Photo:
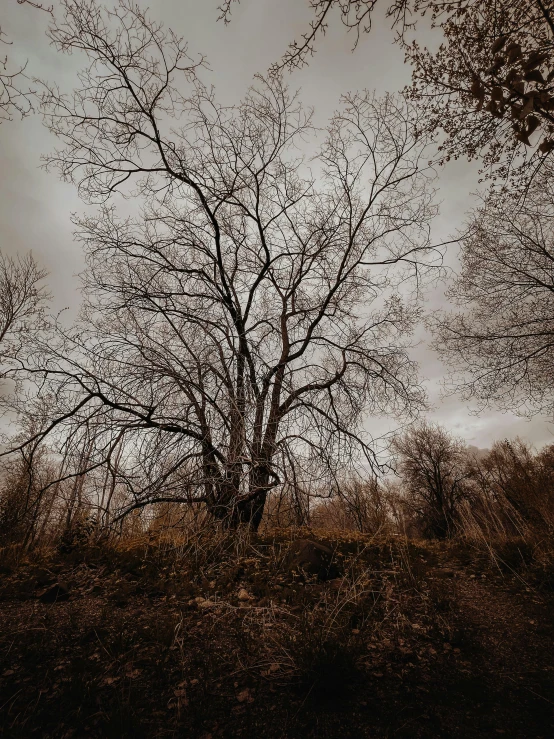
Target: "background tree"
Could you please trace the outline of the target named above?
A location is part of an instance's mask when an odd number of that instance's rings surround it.
[[[405,46],[408,59],[414,67],[411,95],[417,102],[426,102],[428,124],[431,130],[442,130],[447,136],[441,147],[446,160],[464,155],[470,158],[482,157],[485,166],[502,164],[495,174],[505,179],[512,173],[517,183],[522,174],[521,157],[536,163],[525,175],[525,181],[554,148],[554,3],[550,0],[497,0],[464,0],[454,3],[438,0],[424,5],[445,38],[436,52],[423,48],[416,42]]]
[[[362,427],[367,413],[409,413],[422,406],[423,397],[406,350],[419,311],[396,294],[397,283],[418,289],[420,277],[441,259],[431,247],[429,228],[435,212],[424,156],[425,142],[416,136],[418,112],[389,96],[379,101],[367,93],[346,96],[311,163],[318,179],[298,153],[307,136],[314,134],[308,113],[277,77],[259,81],[239,106],[224,109],[196,77],[200,61],[192,62],[182,41],[145,17],[135,6],[122,1],[113,12],[91,3],[66,0],[66,17],[52,27],[51,38],[61,51],[84,51],[91,64],[81,75],[83,86],[69,97],[50,87],[43,97],[45,120],[64,145],[49,160],[91,200],[108,201],[116,192],[133,193],[134,203],[142,202],[141,214],[121,219],[107,202],[98,215],[79,220],[79,236],[87,253],[86,300],[81,323],[37,347],[27,369],[42,379],[59,404],[51,425],[28,443],[37,443],[47,435],[79,448],[83,431],[94,425],[96,440],[87,467],[106,465],[122,442],[126,448],[119,460],[120,479],[129,487],[131,509],[166,500],[206,504],[214,517],[234,525],[243,520],[258,526],[268,491],[283,481],[287,458],[302,459],[304,473],[321,476],[358,462],[374,467],[376,458]]]
[[[57,488],[48,485],[56,476],[57,471],[44,448],[35,451],[32,457],[22,454],[0,466],[0,546],[18,543],[29,547],[40,535],[40,531],[47,526],[55,503]]]
[[[461,272],[447,294],[462,309],[457,312],[435,316],[433,324],[436,335],[435,345],[451,369],[449,387],[467,398],[476,399],[484,407],[494,406],[527,414],[541,413],[553,414],[554,325],[553,321],[554,257],[553,225],[554,219],[554,193],[551,174],[553,168],[549,163],[530,186],[525,202],[519,202],[516,195],[503,195],[486,199],[480,209],[475,212],[462,242]]]
[[[470,474],[467,462],[467,450],[462,440],[451,437],[445,429],[437,425],[425,422],[412,428],[394,440],[393,449],[398,456],[398,471],[402,481],[407,503],[418,520],[425,535],[438,538],[454,536],[460,503],[468,497],[470,490],[468,482]]]
[[[31,253],[25,256],[14,259],[5,255],[0,252],[0,379],[7,368],[2,366],[8,359],[16,356],[20,346],[41,321],[49,297],[43,282],[47,275],[46,271],[38,267]]]
[[[393,528],[393,517],[386,491],[375,478],[367,480],[354,477],[347,480],[343,480],[335,493],[324,495],[325,491],[321,491],[323,500],[315,500],[311,514],[311,525],[318,528],[341,530],[352,530],[367,534],[384,536]]]
[[[504,541],[514,536],[521,537],[539,547],[550,539],[554,525],[554,447],[550,445],[537,452],[521,439],[517,438],[512,440],[505,439],[494,443],[493,448],[485,453],[482,449],[478,458],[470,456],[471,477],[473,482],[473,492],[470,503],[465,505],[461,513],[461,533],[470,538],[488,542]]]
[[[538,453],[533,451],[530,446],[520,439],[497,441],[491,450],[480,462],[479,467],[481,474],[479,481],[481,489],[491,497],[519,534],[525,526],[531,526],[535,531],[542,530],[554,524],[554,458],[552,446],[547,446]]]

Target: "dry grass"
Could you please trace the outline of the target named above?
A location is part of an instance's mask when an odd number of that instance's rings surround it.
[[[456,645],[460,628],[459,588],[465,571],[461,546],[410,541],[401,537],[372,537],[354,533],[283,529],[254,537],[246,533],[162,531],[157,535],[82,544],[66,552],[52,547],[28,554],[12,548],[0,551],[3,578],[0,588],[0,653],[4,667],[0,671],[0,729],[8,736],[176,737],[245,736],[290,737],[377,736],[437,736],[413,727],[421,699],[443,702],[445,690],[458,697],[461,711],[469,698],[464,692],[468,656]],[[328,583],[285,571],[284,557],[291,540],[309,535],[331,546],[341,576]],[[41,603],[40,596],[55,581],[67,585],[69,596],[65,602]],[[450,724],[459,709],[450,707],[444,716],[452,736],[472,736],[471,732],[457,733]],[[455,578],[445,566],[458,568]]]

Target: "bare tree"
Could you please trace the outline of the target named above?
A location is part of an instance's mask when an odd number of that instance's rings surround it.
[[[0,61],[0,122],[11,119],[14,113],[16,113],[23,117],[31,111],[32,107],[27,90],[22,90],[20,84],[24,78],[24,67],[12,68],[7,52]],[[0,45],[7,46],[11,44],[1,26],[0,27]]]
[[[469,493],[468,481],[470,476],[470,471],[467,461],[467,450],[462,440],[454,438],[442,427],[425,422],[412,428],[394,440],[393,448],[399,458],[399,473],[401,477],[408,505],[420,522],[424,532],[428,535],[439,538],[451,537],[454,533],[459,506]]]
[[[43,281],[47,275],[46,271],[38,267],[31,253],[15,259],[8,257],[0,252],[0,379],[2,375],[2,364],[17,354],[18,348],[28,337],[30,332],[36,329],[41,320],[49,296],[44,286]]]
[[[553,320],[554,278],[554,192],[551,173],[553,168],[549,164],[533,183],[523,204],[513,195],[490,196],[474,215],[462,243],[462,270],[447,295],[462,309],[449,314],[437,314],[433,322],[436,333],[435,346],[451,367],[450,389],[480,403],[482,407],[494,406],[527,414],[541,413],[552,414],[554,407],[552,375],[554,364],[554,324]]]
[[[311,126],[310,115],[277,77],[258,80],[240,105],[225,109],[197,79],[198,63],[190,60],[182,41],[145,17],[134,5],[122,1],[114,11],[101,10],[95,3],[67,0],[65,21],[52,27],[51,37],[60,50],[86,52],[91,64],[81,75],[84,87],[68,97],[51,87],[42,100],[48,125],[65,145],[48,160],[89,199],[105,201],[98,215],[79,220],[79,236],[86,250],[85,301],[81,323],[37,347],[27,367],[56,398],[58,415],[30,444],[49,436],[77,449],[92,424],[96,441],[87,468],[108,464],[123,442],[118,459],[119,480],[130,490],[131,502],[120,514],[159,501],[204,503],[216,519],[259,525],[268,491],[286,480],[287,459],[302,465],[304,474],[336,474],[337,465],[377,464],[363,425],[367,413],[411,413],[424,402],[407,349],[419,312],[416,303],[399,298],[397,285],[417,291],[427,270],[440,264],[440,254],[431,246],[429,228],[435,212],[423,141],[417,134],[418,115],[401,99],[376,99],[368,93],[345,96],[308,168],[299,151],[308,136],[321,136]],[[141,200],[141,214],[120,218],[109,201],[117,191]]]
[[[1,414],[17,409],[20,428],[37,428],[25,407],[26,398],[22,388],[17,382],[10,388],[8,383],[1,382],[7,378],[17,379],[13,369],[20,366],[19,361],[37,334],[45,326],[45,311],[50,297],[44,284],[47,273],[37,265],[31,253],[14,259],[0,253],[0,410]],[[10,460],[7,468],[0,469],[0,476],[6,479],[0,487],[0,536],[23,536],[26,543],[36,532],[41,511],[41,502],[44,497],[41,492],[44,483],[52,472],[51,465],[45,464],[45,452],[38,444],[33,451],[22,449],[17,461]],[[0,442],[7,441],[3,432],[0,436]]]
[[[477,524],[479,530],[494,536],[532,533],[551,534],[554,523],[554,447],[548,446],[537,453],[526,443],[519,438],[496,442],[488,453],[473,461],[472,472],[476,487],[469,524]]]

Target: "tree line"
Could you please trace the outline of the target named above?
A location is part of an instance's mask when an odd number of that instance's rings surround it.
[[[456,538],[487,545],[499,541],[516,540],[537,542],[548,541],[554,529],[554,444],[537,451],[520,439],[495,441],[491,449],[481,450],[470,446],[437,424],[422,422],[393,437],[392,445],[395,461],[395,472],[378,479],[355,474],[338,475],[333,486],[314,482],[309,486],[296,482],[280,485],[268,496],[261,525],[263,531],[309,528],[357,532],[379,538],[394,535],[443,540]],[[128,491],[118,478],[116,470],[99,469],[84,476],[59,474],[71,470],[69,459],[60,463],[44,447],[31,462],[24,457],[14,458],[4,465],[0,491],[0,546],[21,545],[27,548],[53,541],[66,548],[114,534],[129,536],[151,534],[168,530],[197,532],[213,528],[213,518],[208,507],[192,509],[171,496],[146,510],[136,510],[123,517],[120,512],[129,503]]]

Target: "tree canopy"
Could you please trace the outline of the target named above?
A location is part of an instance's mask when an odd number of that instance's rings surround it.
[[[268,491],[285,481],[295,465],[320,480],[353,463],[376,468],[375,452],[363,425],[368,413],[412,414],[425,402],[408,351],[411,332],[419,317],[418,292],[424,274],[440,265],[441,256],[430,240],[430,223],[435,214],[432,180],[416,110],[400,97],[355,93],[345,96],[325,133],[313,129],[311,115],[277,75],[259,79],[240,104],[224,108],[198,78],[203,59],[191,59],[183,40],[147,18],[134,4],[122,0],[113,11],[88,1],[65,0],[66,16],[52,25],[50,36],[61,52],[84,51],[90,63],[80,74],[81,87],[68,96],[51,85],[41,100],[47,124],[63,144],[48,160],[64,178],[75,183],[84,199],[101,203],[99,214],[77,219],[78,235],[88,259],[82,320],[71,330],[58,325],[52,335],[36,344],[27,364],[28,375],[39,378],[39,405],[46,395],[56,397],[56,413],[27,444],[36,444],[47,437],[82,460],[82,471],[110,465],[120,449],[116,474],[132,496],[127,510],[165,500],[205,504],[216,519],[258,525]],[[319,149],[308,164],[298,151],[308,137],[315,137]],[[118,214],[116,194],[133,198],[131,214]]]

